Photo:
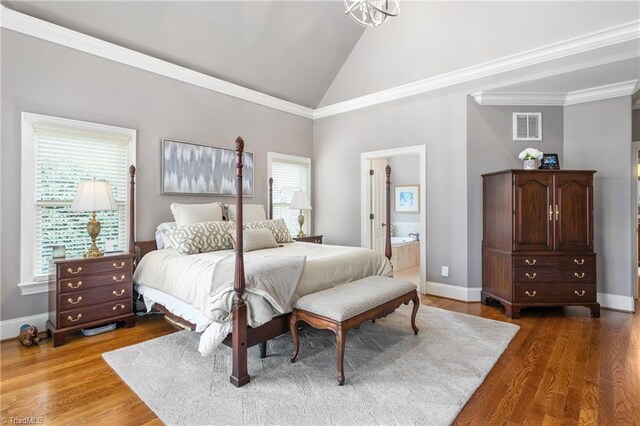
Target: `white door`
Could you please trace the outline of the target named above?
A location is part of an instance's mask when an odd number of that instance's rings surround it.
[[[388,164],[388,159],[375,159],[370,162],[370,170],[373,170],[371,177],[371,213],[374,217],[371,220],[372,249],[384,255],[386,239],[385,237],[386,215],[386,178],[385,169]]]

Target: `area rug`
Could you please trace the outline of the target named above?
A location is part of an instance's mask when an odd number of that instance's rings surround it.
[[[260,359],[257,346],[249,350],[249,370],[252,382],[238,389],[228,383],[231,369],[231,349],[221,346],[211,357],[202,357],[197,351],[199,335],[193,332],[183,331],[104,354],[104,359],[159,418],[167,425],[336,425],[413,424],[446,425],[452,422],[499,358],[519,328],[515,325],[452,312],[422,305],[416,321],[420,331],[416,337],[410,327],[410,307],[403,307],[390,316],[348,332],[345,353],[345,385],[337,386],[335,337],[331,332],[302,328],[300,338],[300,352],[297,363],[288,362],[293,347],[291,336],[285,335],[269,342],[267,359]]]

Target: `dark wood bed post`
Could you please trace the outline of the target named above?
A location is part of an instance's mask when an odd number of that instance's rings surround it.
[[[129,169],[130,181],[130,189],[129,193],[130,201],[129,206],[130,210],[129,225],[129,253],[136,255],[135,254],[135,190],[135,179],[136,167],[132,164]]]
[[[273,178],[270,177],[268,181],[268,219],[271,220],[273,219]]]
[[[391,172],[391,168],[388,164],[385,169],[386,175],[386,212],[385,243],[385,255],[390,261],[392,256],[391,235],[391,182],[390,178]]]
[[[243,299],[243,294],[245,290],[245,281],[243,253],[243,158],[244,142],[242,138],[238,137],[235,142],[236,160],[236,234],[234,290],[235,294],[232,310],[232,360],[233,364],[230,382],[237,387],[242,386],[250,382],[250,378],[247,367],[247,329],[248,325],[247,318],[247,307]]]

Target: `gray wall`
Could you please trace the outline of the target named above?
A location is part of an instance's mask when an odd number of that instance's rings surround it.
[[[327,243],[354,245],[360,245],[360,153],[403,146],[426,145],[427,181],[418,183],[427,186],[426,236],[427,252],[427,280],[463,286],[467,284],[466,167],[466,96],[465,92],[440,91],[314,121],[314,196],[315,230],[325,235]],[[440,277],[440,265],[450,266],[450,277]]]
[[[392,222],[404,222],[419,223],[420,213],[404,213],[395,211],[395,187],[399,186],[414,185],[419,184],[419,156],[416,154],[407,154],[390,157],[389,164],[392,169],[393,178],[392,181],[392,190],[391,194],[392,200]]]
[[[251,203],[266,203],[267,150],[312,157],[312,121],[232,98],[9,31],[2,30],[1,50],[2,56],[1,84],[2,96],[2,155],[1,202],[3,207],[1,229],[1,312],[2,320],[43,313],[47,311],[46,295],[21,296],[19,288],[20,240],[20,112],[25,111],[131,128],[138,130],[137,153],[137,239],[152,239],[156,224],[172,218],[168,206],[172,202],[209,202],[215,198],[187,196],[164,196],[160,194],[160,146],[163,136],[224,147],[233,147],[234,140],[240,134],[245,140],[247,149],[255,153],[256,196],[246,200]]]
[[[634,227],[635,220],[632,183],[635,177],[631,146],[631,100],[629,96],[565,107],[564,115],[564,168],[597,170],[594,180],[594,224],[595,250],[598,254],[598,292],[629,296],[633,295],[631,284],[634,280],[635,262],[632,258],[632,244],[635,244]]]
[[[482,227],[482,174],[512,168],[521,168],[522,164],[518,159],[518,154],[527,147],[533,147],[545,153],[558,153],[563,168],[563,107],[499,106],[480,106],[469,96],[467,102],[467,187],[468,209],[468,265],[469,287],[481,287],[482,282],[481,277],[482,270],[481,257]],[[542,112],[543,141],[514,142],[512,130],[512,112]]]

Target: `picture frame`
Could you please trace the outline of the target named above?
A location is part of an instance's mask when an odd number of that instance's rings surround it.
[[[543,170],[547,169],[560,170],[560,163],[558,155],[559,154],[551,153],[549,154],[543,154],[543,158],[540,160],[540,164],[539,169],[543,169]]]
[[[412,185],[408,186],[395,186],[395,204],[394,202],[395,212],[404,213],[419,213],[419,207],[420,203],[419,196],[419,185]]]
[[[161,194],[166,195],[197,195],[220,196],[235,196],[236,164],[236,155],[235,150],[165,138],[162,142],[162,165]],[[248,197],[254,197],[254,152],[244,151],[243,156],[243,196]]]

